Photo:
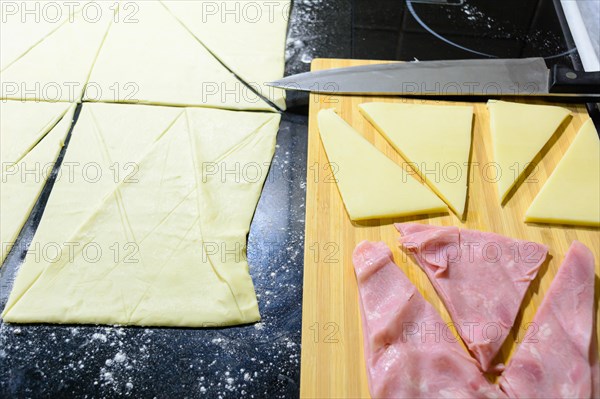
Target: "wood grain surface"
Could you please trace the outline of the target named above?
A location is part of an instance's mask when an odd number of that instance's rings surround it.
[[[542,267],[527,293],[513,329],[497,358],[501,363],[509,360],[519,340],[523,338],[526,324],[532,320],[560,265],[572,241],[576,239],[584,243],[593,251],[596,261],[596,305],[600,289],[598,278],[600,271],[600,229],[593,228],[523,223],[524,213],[569,146],[578,130],[589,117],[583,105],[562,104],[574,113],[562,126],[537,158],[527,177],[518,186],[503,208],[499,203],[493,168],[486,166],[493,161],[487,108],[484,102],[463,102],[454,104],[471,104],[474,108],[473,139],[466,220],[461,221],[453,213],[418,217],[352,222],[346,213],[319,136],[316,114],[322,109],[334,108],[338,114],[392,160],[401,163],[402,159],[386,141],[359,112],[358,105],[370,101],[401,102],[416,102],[441,104],[445,102],[385,97],[334,96],[312,94],[310,101],[304,281],[302,335],[301,384],[301,398],[348,398],[369,397],[363,352],[362,331],[358,302],[358,291],[351,258],[354,247],[362,240],[383,241],[392,249],[395,261],[425,297],[440,313],[445,322],[451,322],[448,314],[425,275],[413,260],[397,247],[398,234],[392,224],[396,222],[417,221],[434,225],[449,225],[494,232],[515,238],[543,243],[550,248],[549,260]],[[372,61],[317,59],[312,64],[312,70],[317,70],[382,62]],[[527,99],[528,103],[541,101]]]

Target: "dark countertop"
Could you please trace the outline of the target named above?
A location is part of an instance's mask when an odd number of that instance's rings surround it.
[[[278,138],[275,158],[252,224],[248,245],[248,259],[263,319],[259,324],[222,329],[133,328],[85,326],[17,325],[0,324],[0,397],[112,397],[119,396],[168,398],[179,397],[247,397],[291,398],[299,396],[301,317],[307,122],[305,94],[289,93],[290,108],[284,115]],[[453,44],[435,36],[419,23],[405,2],[394,0],[296,0],[293,8],[288,41],[286,75],[308,70],[312,59],[318,57],[414,60],[481,57],[477,52],[485,52],[502,57],[540,55],[553,57],[548,61],[569,63],[573,54],[570,38],[563,38],[560,22],[550,0],[505,0],[501,2],[469,0],[460,5],[423,4],[415,0],[412,9],[426,26]],[[14,252],[0,271],[0,309],[4,307],[16,270],[24,254]],[[30,238],[40,211],[38,206],[24,231],[22,239]]]

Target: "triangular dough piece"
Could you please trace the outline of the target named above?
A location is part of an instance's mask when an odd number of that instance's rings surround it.
[[[0,103],[0,159],[2,164],[18,162],[52,129],[65,114],[69,108],[71,104],[59,102],[55,103],[37,102],[4,101]]]
[[[489,383],[477,367],[477,363],[466,353],[435,309],[421,295],[417,289],[393,261],[391,251],[382,241],[374,243],[363,241],[354,249],[353,260],[359,289],[364,342],[364,348],[370,392],[373,398],[500,398],[504,396],[497,386]]]
[[[523,341],[517,349],[500,380],[500,386],[510,397],[519,398],[597,398],[600,393],[600,381],[597,344],[594,332],[594,303],[595,265],[593,253],[580,242],[574,240],[528,330]]]
[[[28,218],[46,182],[52,171],[56,160],[62,148],[66,137],[71,126],[75,105],[71,105],[69,110],[52,130],[20,160],[15,163],[2,161],[2,171],[0,183],[0,213],[1,217],[0,230],[0,264],[4,261]],[[32,120],[37,117],[34,113]]]
[[[571,145],[526,212],[525,222],[554,223],[596,226],[600,226],[600,139],[591,118],[581,128]]]
[[[9,99],[46,101],[58,101],[75,102],[80,100],[93,65],[107,31],[113,19],[112,2],[95,2],[93,7],[98,7],[99,18],[97,19],[96,11],[83,11],[75,13],[72,18],[53,31],[15,62],[0,72],[0,79],[2,86],[1,99]]]
[[[395,225],[402,236],[400,240],[402,246],[413,254],[418,264],[427,275],[457,326],[458,331],[484,371],[491,370],[492,362],[509,333],[530,283],[535,277],[547,254],[547,247],[536,243],[517,240],[492,233],[464,229],[460,230],[456,227],[441,227],[410,223]]]
[[[490,100],[487,105],[490,115],[490,127],[495,161],[497,165],[498,175],[498,191],[500,202],[504,203],[508,194],[535,157],[553,135],[564,120],[571,114],[569,110],[565,108],[553,106],[526,104]]]
[[[359,104],[360,112],[367,118],[403,157],[418,172],[428,185],[452,210],[459,218],[463,220],[467,197],[468,185],[469,158],[471,146],[471,129],[473,110],[471,106],[445,106],[421,104],[395,103],[373,103]]]
[[[258,110],[273,110],[271,107],[222,66],[186,28],[158,1],[140,1],[135,3],[138,8],[134,16],[137,22],[113,24],[94,67],[85,95],[85,101],[120,102],[183,106],[206,106],[222,108]],[[125,18],[124,5],[119,17]]]
[[[184,0],[169,0],[163,2],[167,7],[205,46],[229,68],[247,83],[251,83],[262,95],[268,98],[281,109],[285,109],[285,91],[264,84],[283,77],[285,65],[285,44],[291,1],[285,0],[258,2],[251,0],[238,0],[223,2],[215,2],[211,0],[190,1]]]
[[[352,220],[360,220],[443,212],[447,211],[444,203],[415,179],[404,172],[402,168],[379,151],[341,118],[340,118],[333,109],[319,111],[318,118],[320,135],[340,193],[348,214]]]
[[[268,167],[263,165],[257,179],[231,172],[236,166],[254,164],[267,165],[273,154],[280,115],[275,114],[244,113],[206,109],[195,109],[184,112],[156,142],[140,162],[134,182],[119,184],[68,241],[57,260],[40,264],[27,260],[20,270],[3,316],[5,321],[14,322],[87,323],[200,327],[212,327],[253,322],[259,319],[258,307],[245,255],[246,236]],[[233,133],[240,139],[236,145],[222,153],[203,154],[200,150],[202,143],[228,137]],[[217,166],[220,170],[205,169],[206,165]]]

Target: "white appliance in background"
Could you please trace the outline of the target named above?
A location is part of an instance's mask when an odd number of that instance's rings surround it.
[[[600,71],[600,0],[561,0],[561,4],[584,68],[585,72]]]

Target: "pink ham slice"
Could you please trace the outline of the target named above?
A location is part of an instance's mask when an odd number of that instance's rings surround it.
[[[476,363],[461,346],[436,311],[421,295],[400,269],[393,263],[391,251],[384,243],[372,243],[364,241],[357,246],[353,255],[353,260],[359,288],[364,337],[364,347],[370,391],[373,398],[501,398],[505,397],[498,387],[488,382],[478,368]]]
[[[484,371],[493,371],[492,362],[511,329],[527,289],[547,255],[547,247],[540,244],[517,240],[495,234],[471,230],[460,230],[456,227],[439,227],[413,223],[395,224],[402,236],[400,242],[403,247],[413,254],[417,262],[426,274],[444,303],[462,338]],[[503,368],[496,365],[495,370]]]
[[[510,397],[519,398],[596,398],[600,395],[598,353],[596,338],[593,333],[594,317],[594,289],[595,271],[594,258],[590,250],[579,242],[575,241],[572,245],[541,305],[523,341],[510,361],[500,380],[501,387]]]

